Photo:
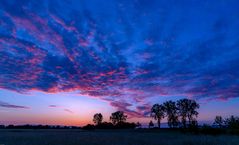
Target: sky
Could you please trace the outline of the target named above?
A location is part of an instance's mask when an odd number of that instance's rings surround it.
[[[212,121],[217,114],[226,117],[239,114],[239,28],[239,1],[235,0],[112,0],[105,1],[94,0],[1,0],[0,6],[0,124],[19,124],[84,125],[92,122],[92,117],[95,113],[102,112],[105,121],[109,121],[109,117],[112,112],[119,110],[123,111],[127,114],[130,121],[148,122],[150,120],[149,113],[150,109],[153,104],[171,100],[175,101],[182,98],[195,99],[200,105],[198,121]]]

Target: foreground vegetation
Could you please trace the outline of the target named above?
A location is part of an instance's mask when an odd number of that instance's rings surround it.
[[[219,135],[215,136],[209,135],[199,135],[177,132],[178,131],[156,130],[96,130],[92,131],[74,130],[52,130],[54,129],[46,130],[19,130],[21,129],[15,130],[4,130],[0,130],[0,144],[11,145],[239,145],[239,137],[231,135]]]

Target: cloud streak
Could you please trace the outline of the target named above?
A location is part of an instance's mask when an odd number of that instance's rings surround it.
[[[74,112],[68,109],[64,109],[64,111],[68,113],[73,114]]]
[[[65,108],[61,106],[55,105],[50,105],[47,107],[52,108],[63,108],[64,111],[71,114],[75,114],[74,113],[72,110]]]
[[[61,106],[53,105],[49,105],[48,107],[53,108],[57,108]]]
[[[30,108],[26,106],[22,106],[13,104],[11,104],[4,102],[0,101],[0,107],[6,108],[19,109],[30,109]]]

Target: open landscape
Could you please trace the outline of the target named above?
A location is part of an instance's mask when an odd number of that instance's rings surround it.
[[[0,130],[0,144],[9,145],[239,145],[239,136],[229,135],[219,135],[215,136],[211,135],[204,135],[186,134],[179,132],[160,130],[156,131],[145,130],[138,131],[140,130],[97,130],[93,131],[73,130]]]
[[[0,0],[0,145],[239,145],[239,0]]]

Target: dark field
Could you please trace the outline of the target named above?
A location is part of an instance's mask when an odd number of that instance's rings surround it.
[[[0,130],[0,145],[4,144],[5,145],[239,145],[239,136],[227,135],[209,136],[211,135],[202,135],[184,134],[179,132],[165,131],[145,131],[125,130],[109,131],[111,130],[103,131],[105,130],[93,131],[71,130],[22,130]]]

